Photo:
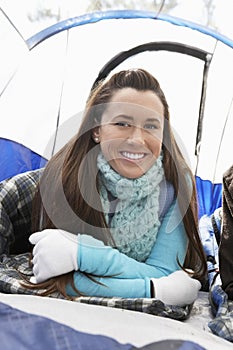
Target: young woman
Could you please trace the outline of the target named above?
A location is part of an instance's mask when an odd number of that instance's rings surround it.
[[[32,258],[35,288],[44,288],[46,292],[59,291],[66,297],[80,295],[134,297],[155,297],[169,304],[180,305],[190,304],[195,300],[202,281],[206,278],[206,260],[198,232],[196,196],[194,178],[175,140],[171,129],[168,104],[158,82],[153,76],[143,69],[132,69],[119,72],[97,86],[90,94],[78,134],[51,159],[43,171],[34,200],[32,220],[34,233],[28,238],[34,246]]]

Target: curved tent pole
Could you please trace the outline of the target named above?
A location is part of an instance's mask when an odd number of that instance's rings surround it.
[[[196,23],[179,18],[167,15],[161,15],[163,14],[156,15],[154,12],[137,10],[111,10],[107,11],[102,11],[90,13],[76,17],[67,19],[51,26],[39,32],[26,40],[27,45],[30,50],[36,46],[40,43],[57,33],[70,29],[74,27],[98,22],[103,20],[120,19],[148,19],[159,20],[171,23],[171,24],[179,26],[187,27],[193,30],[196,30],[202,33],[210,36],[216,39],[233,48],[233,40],[215,31],[203,26],[196,24]]]
[[[210,65],[212,58],[213,55],[209,54],[210,55],[206,55],[206,58],[203,73],[202,87],[200,103],[199,112],[199,116],[198,121],[196,138],[195,149],[195,156],[197,156],[197,162],[195,172],[195,176],[197,173],[198,163],[200,150],[201,146],[202,136],[202,131],[204,115],[205,102],[206,98],[207,78]]]
[[[206,62],[207,57],[211,56],[211,53],[205,51],[194,47],[176,42],[169,42],[164,41],[160,42],[152,42],[140,45],[126,51],[123,51],[114,56],[111,60],[108,61],[100,71],[98,76],[93,84],[92,89],[93,89],[99,80],[106,78],[109,73],[120,64],[124,61],[130,57],[143,52],[148,51],[162,51],[162,50],[179,53],[189,55],[204,61]]]

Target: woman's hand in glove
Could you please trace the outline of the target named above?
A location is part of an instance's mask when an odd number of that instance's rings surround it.
[[[152,278],[151,281],[152,294],[156,299],[160,300],[166,304],[171,305],[185,306],[192,303],[196,300],[198,296],[198,292],[201,288],[201,284],[198,280],[194,279],[188,275],[184,270],[180,270],[174,272],[167,276],[156,279]]]
[[[40,232],[36,232],[32,234],[29,238],[31,244],[35,245],[32,252],[33,256],[33,268],[34,278],[31,279],[31,282],[38,283],[42,282],[52,277],[64,274],[70,272],[74,270],[78,270],[77,256],[78,250],[78,236],[74,234],[58,229],[47,229]]]

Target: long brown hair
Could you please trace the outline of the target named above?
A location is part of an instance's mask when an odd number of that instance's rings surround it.
[[[165,120],[163,138],[163,163],[166,180],[173,184],[188,238],[188,247],[183,268],[191,268],[194,272],[194,277],[202,281],[206,276],[206,263],[205,256],[198,232],[198,218],[195,181],[191,171],[182,154],[173,134],[170,123],[169,108],[164,94],[157,80],[149,73],[142,69],[131,69],[118,72],[104,82],[100,82],[91,92],[86,105],[82,122],[78,132],[58,153],[53,156],[46,166],[40,180],[34,201],[32,219],[33,231],[42,230],[48,228],[60,228],[76,234],[81,233],[90,234],[108,244],[114,244],[111,234],[105,220],[98,191],[96,158],[99,152],[99,147],[92,139],[93,128],[101,124],[101,117],[108,103],[117,90],[129,87],[141,91],[151,90],[159,97],[164,107],[164,116]],[[45,295],[55,291],[60,291],[66,298],[65,285],[73,282],[72,273],[56,277],[35,286],[46,289]]]

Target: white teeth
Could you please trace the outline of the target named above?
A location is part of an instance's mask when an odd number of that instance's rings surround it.
[[[122,152],[122,155],[126,158],[134,160],[138,160],[143,158],[145,155],[144,153],[136,153]]]

